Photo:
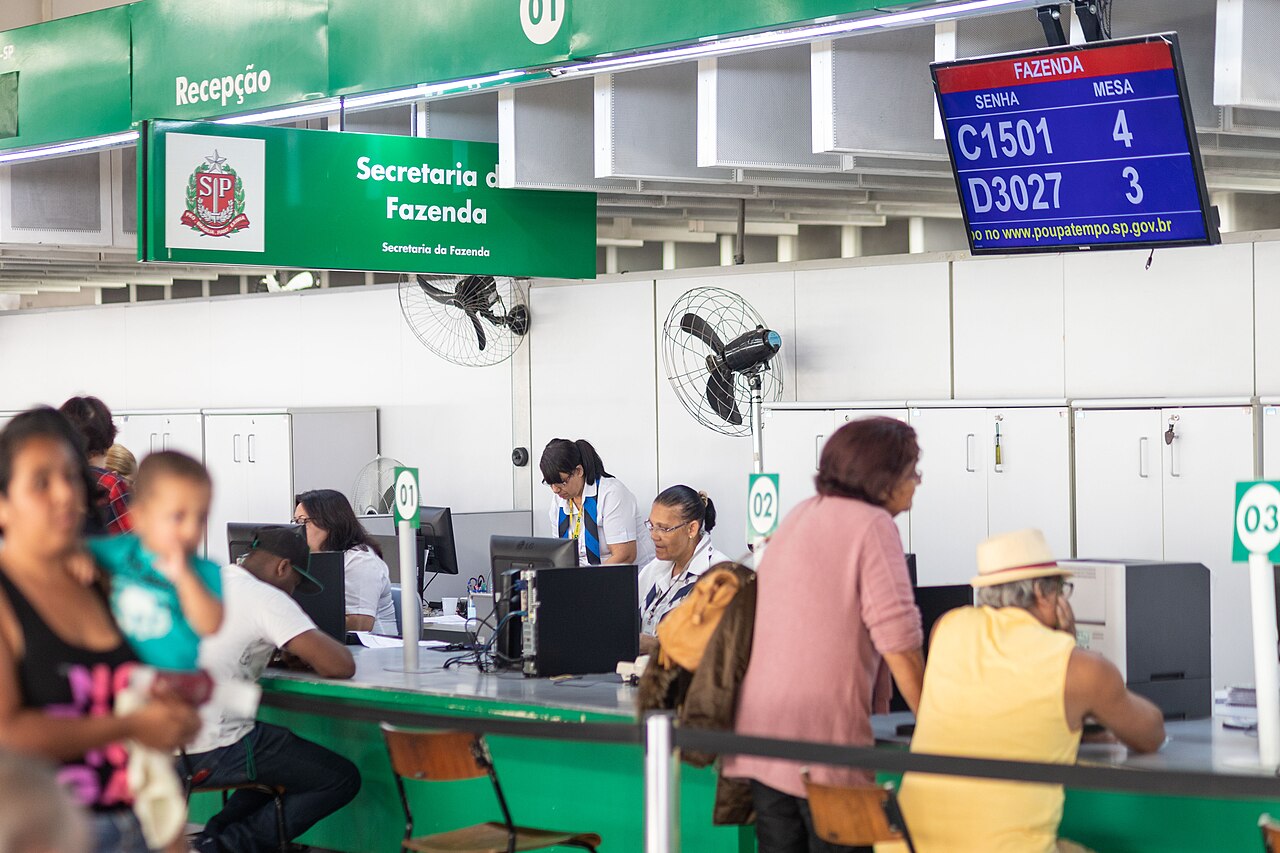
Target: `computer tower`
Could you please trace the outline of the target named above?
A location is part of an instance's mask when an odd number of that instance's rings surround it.
[[[1212,713],[1210,572],[1203,564],[1143,561],[1081,561],[1063,561],[1073,572],[1074,593],[1071,602],[1076,617],[1078,645],[1102,654],[1119,668],[1130,690],[1153,701],[1169,719],[1192,719],[1209,717]]]
[[[521,608],[526,614],[521,624],[523,672],[528,678],[614,672],[618,661],[633,661],[638,655],[640,624],[638,594],[637,567],[632,565],[597,565],[579,567],[526,569],[521,571]]]

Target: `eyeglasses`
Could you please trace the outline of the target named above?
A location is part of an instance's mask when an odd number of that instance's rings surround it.
[[[907,475],[907,478],[912,480],[918,484],[922,483],[923,477],[923,472],[917,468]]]
[[[311,520],[307,517],[301,516],[292,518],[292,524],[298,525],[305,526],[311,523]]]
[[[544,480],[544,484],[549,486],[552,490],[567,488],[576,475],[576,472],[568,474],[561,474],[562,479],[558,482],[553,482],[549,483]]]
[[[664,527],[660,525],[656,525],[649,520],[645,520],[643,525],[651,532],[656,531],[663,534],[670,534],[690,524],[693,520],[687,521],[679,525],[671,527]]]
[[[1072,595],[1074,587],[1073,583],[1065,580],[1062,585],[1061,594],[1062,598],[1069,600]]]

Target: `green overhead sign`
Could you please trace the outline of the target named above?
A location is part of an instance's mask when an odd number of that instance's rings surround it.
[[[131,54],[130,47],[129,7],[117,7],[31,26],[0,32],[0,149],[28,147],[129,131],[130,127],[129,99]]]
[[[594,278],[596,197],[590,193],[503,189],[497,186],[497,146],[493,144],[370,134],[159,121],[146,123],[140,155],[141,197],[140,259],[144,261],[380,271]]]
[[[655,47],[807,24],[822,19],[852,18],[868,13],[893,11],[893,7],[919,5],[918,0],[736,0],[732,2],[690,2],[686,0],[647,0],[643,2],[610,2],[606,0],[565,0],[572,3],[571,18],[574,30],[571,55],[578,60],[610,53],[623,53]]]
[[[380,0],[374,15],[368,0],[330,0],[330,84],[334,95],[374,91],[488,75],[508,70],[562,63],[568,60],[572,28],[568,20],[571,0],[466,0],[462,2],[441,2],[437,0]]]
[[[133,53],[132,115],[135,122],[151,118],[199,119],[271,108],[328,96],[328,0],[220,0],[215,4],[185,0],[148,0],[132,5]],[[366,7],[370,16],[382,14],[375,3]]]
[[[738,0],[728,3],[651,0],[641,4],[611,0],[222,0],[212,5],[198,0],[144,0],[130,4],[0,33],[0,150],[114,134],[150,118],[199,120],[269,109],[319,99],[486,76],[507,70],[536,69],[593,58],[832,19],[885,13],[919,0]]]

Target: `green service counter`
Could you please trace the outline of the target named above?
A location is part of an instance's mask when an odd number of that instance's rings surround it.
[[[352,681],[325,680],[299,673],[272,671],[264,681],[263,720],[287,727],[355,761],[364,777],[361,792],[350,806],[314,827],[301,841],[345,853],[395,853],[403,832],[402,812],[377,721],[383,713],[403,725],[413,716],[463,718],[473,725],[502,727],[515,721],[627,726],[630,743],[539,739],[495,733],[487,736],[516,821],[538,827],[599,832],[605,853],[643,853],[643,751],[639,741],[633,690],[608,675],[558,681],[526,679],[516,673],[479,673],[473,668],[443,670],[447,654],[423,649],[420,673],[396,672],[403,658],[400,649],[354,649],[358,672]],[[1068,789],[1063,835],[1103,853],[1196,853],[1261,850],[1256,821],[1263,811],[1280,815],[1280,781],[1274,799],[1263,801],[1215,797],[1213,779],[1208,777],[1189,797],[1170,797]],[[1216,720],[1170,723],[1170,740],[1156,756],[1130,756],[1122,746],[1082,746],[1080,762],[1114,769],[1118,779],[1138,770],[1259,776],[1254,737],[1226,729]],[[681,771],[681,849],[690,853],[745,853],[755,848],[752,830],[710,825],[715,779],[711,771],[685,767]],[[418,833],[441,831],[496,818],[499,814],[487,780],[451,783],[409,783]],[[900,749],[894,729],[903,719],[894,716],[875,719],[876,733],[888,749]],[[217,808],[214,794],[193,797],[193,819],[201,820]],[[578,730],[598,734],[604,727],[587,725]]]

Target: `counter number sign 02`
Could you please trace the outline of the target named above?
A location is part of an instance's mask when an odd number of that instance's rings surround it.
[[[1266,554],[1272,563],[1280,562],[1280,482],[1268,481],[1251,481],[1237,483],[1233,561],[1246,561],[1251,554]]]
[[[751,538],[764,538],[772,535],[777,530],[779,511],[779,474],[751,474],[749,480],[748,509],[748,533]]]
[[[419,497],[418,468],[398,467],[395,469],[394,492],[394,519],[397,524],[402,521],[408,521],[414,529],[419,527]]]

